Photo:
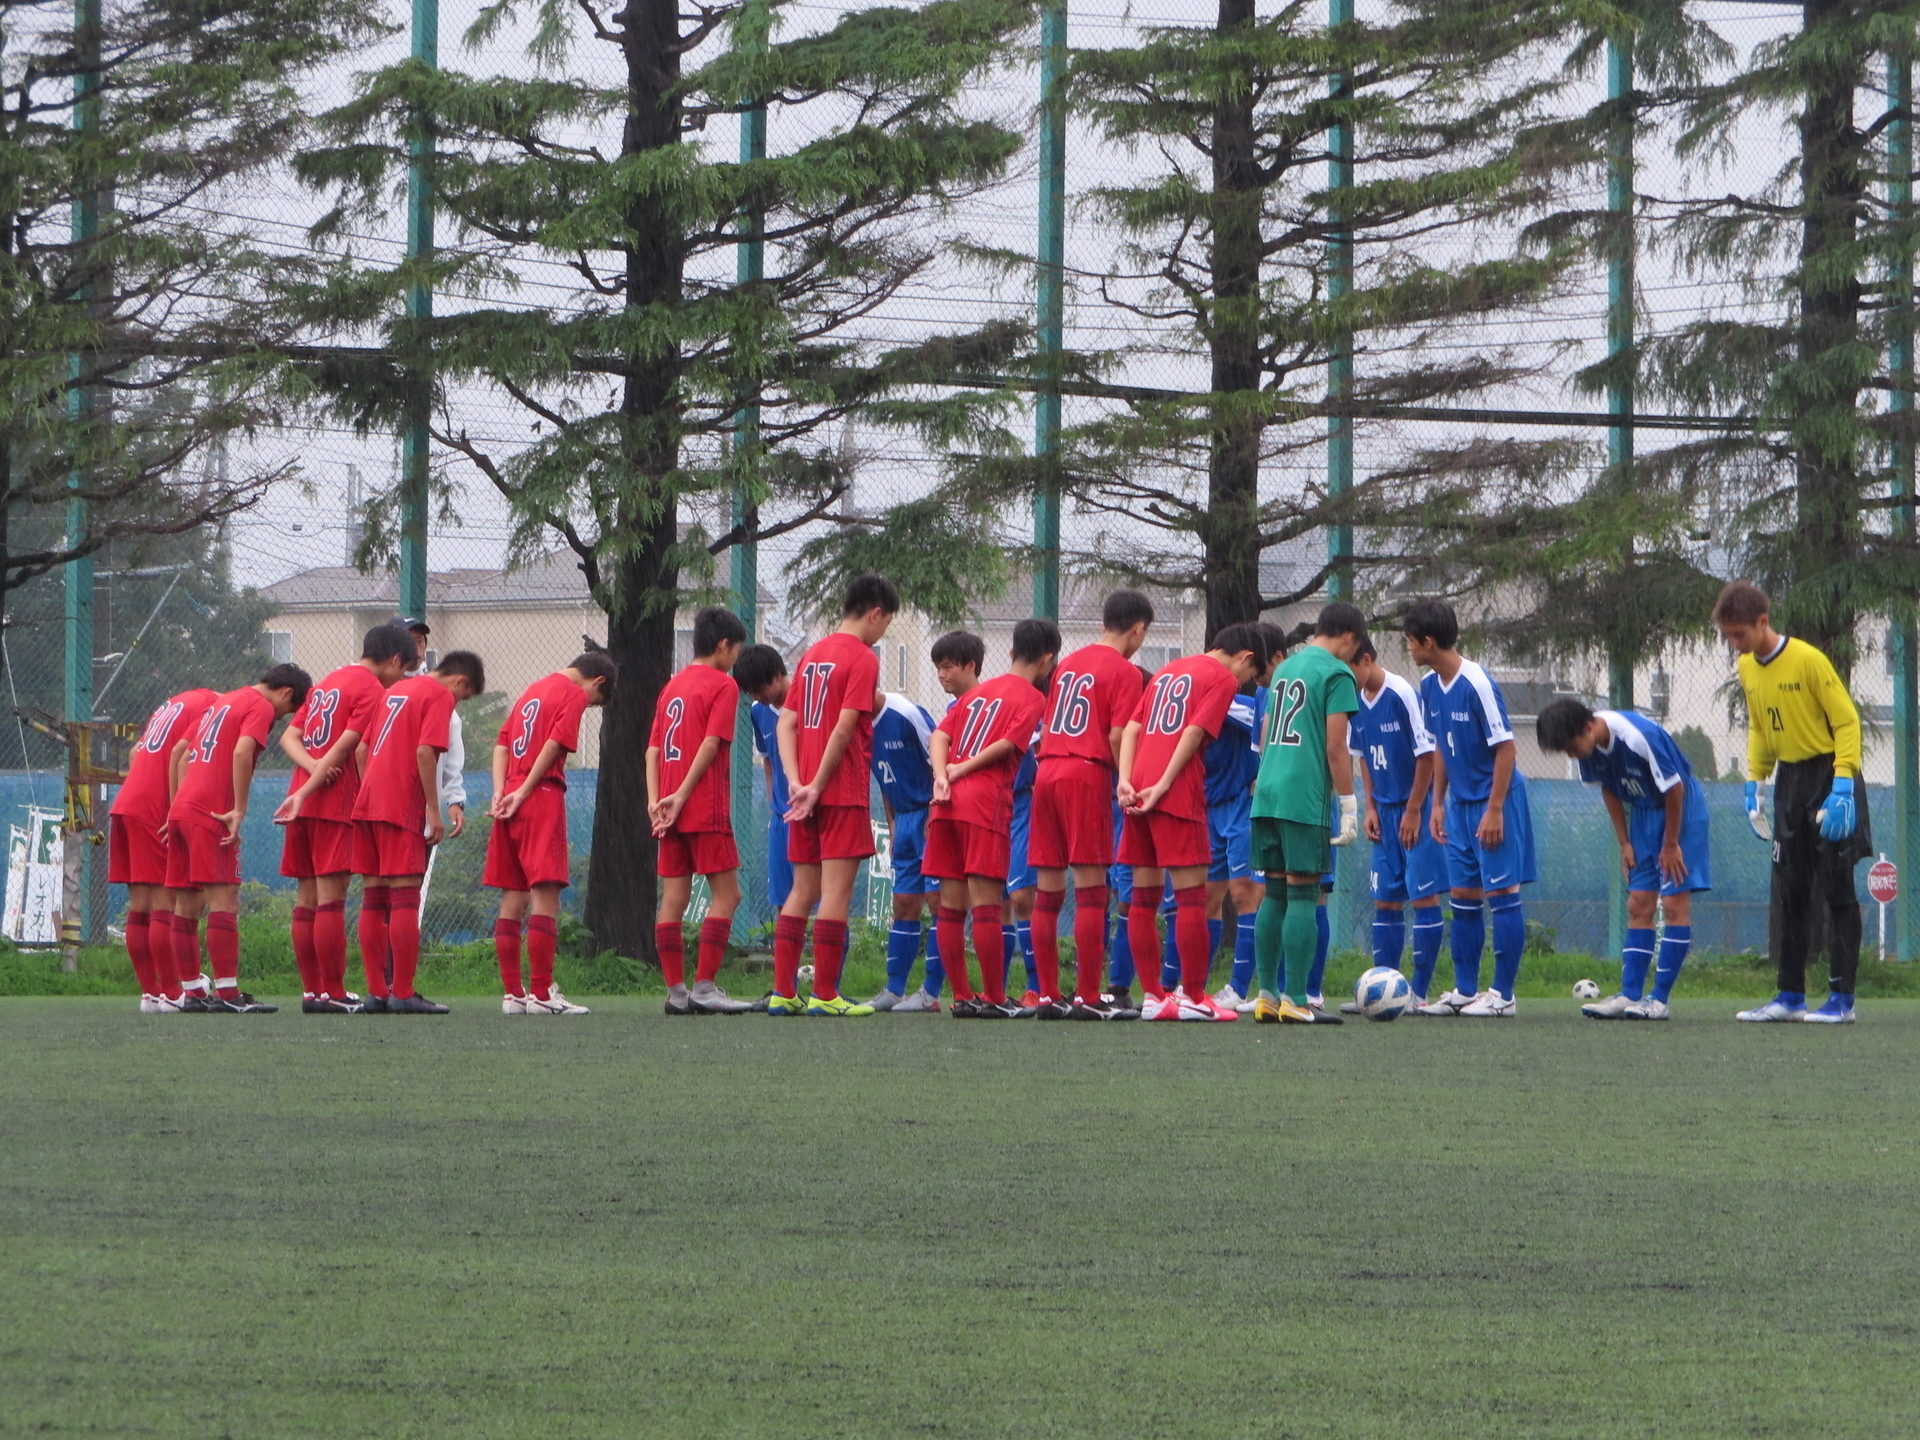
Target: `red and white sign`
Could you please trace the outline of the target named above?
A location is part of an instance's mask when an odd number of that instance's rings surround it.
[[[1886,904],[1895,900],[1898,894],[1898,875],[1896,865],[1883,858],[1870,867],[1867,879],[1869,893],[1873,900],[1881,904]]]

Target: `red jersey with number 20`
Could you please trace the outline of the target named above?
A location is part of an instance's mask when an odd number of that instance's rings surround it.
[[[801,784],[810,784],[818,771],[830,737],[844,709],[860,712],[853,736],[817,805],[868,808],[872,737],[872,716],[875,710],[880,665],[872,650],[850,634],[835,632],[809,648],[796,670],[783,706],[798,715],[797,756]]]
[[[315,684],[291,722],[310,758],[319,761],[347,730],[353,730],[371,745],[371,731],[380,724],[386,688],[368,668],[357,663],[337,669]],[[361,781],[355,755],[349,754],[333,783],[314,793],[301,809],[303,818],[346,822],[352,818]],[[311,777],[297,767],[290,779],[288,794],[298,790]]]
[[[169,812],[196,812],[205,816],[226,814],[234,808],[233,754],[241,736],[251,737],[260,748],[264,746],[276,718],[272,703],[251,685],[219,695],[211,702],[193,736],[182,781]]]
[[[671,828],[678,833],[731,832],[730,803],[730,747],[734,737],[739,689],[729,676],[710,665],[694,663],[676,674],[662,691],[651,726],[649,747],[660,749],[661,799],[679,790],[705,738],[716,738],[721,742],[716,756],[692,791]]]
[[[1015,750],[998,762],[968,773],[952,783],[952,799],[947,805],[935,807],[934,814],[963,823],[1004,831],[1011,825],[1014,776],[1033,737],[1035,725],[1047,701],[1029,680],[1007,673],[982,683],[958,697],[936,729],[949,736],[948,765],[971,759],[999,740],[1011,741]]]
[[[216,692],[203,688],[186,691],[169,698],[153,711],[131,755],[126,779],[117,792],[109,813],[157,826],[163,822],[170,804],[169,774],[172,751],[181,739],[195,734],[209,707],[219,698]]]
[[[425,745],[443,753],[449,744],[450,720],[456,703],[450,689],[428,674],[400,681],[385,692],[380,710],[363,737],[368,749],[367,766],[352,814],[354,820],[392,824],[418,831],[426,825],[426,796],[420,782],[418,748]]]
[[[1047,706],[1047,722],[1041,750],[1042,762],[1071,757],[1095,763],[1111,771],[1115,765],[1109,741],[1110,730],[1125,725],[1142,691],[1140,670],[1111,646],[1095,642],[1072,653],[1058,664],[1051,681]]]
[[[1147,685],[1129,719],[1140,722],[1144,729],[1137,743],[1130,781],[1136,790],[1146,790],[1163,776],[1186,728],[1199,725],[1210,739],[1218,737],[1240,683],[1225,665],[1205,654],[1177,659],[1160,670]],[[1177,776],[1172,787],[1156,806],[1156,811],[1185,819],[1206,820],[1203,755],[1197,751]]]
[[[533,768],[549,739],[558,742],[566,753],[577,751],[580,720],[590,703],[587,694],[565,672],[557,672],[531,684],[508,713],[495,744],[508,748],[507,792],[516,791]],[[537,789],[564,790],[564,755],[544,775]]]

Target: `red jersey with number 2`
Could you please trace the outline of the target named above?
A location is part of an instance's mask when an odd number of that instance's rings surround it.
[[[1177,659],[1158,671],[1147,685],[1129,719],[1142,723],[1143,730],[1136,747],[1131,782],[1136,790],[1147,789],[1163,776],[1185,730],[1198,725],[1210,739],[1218,737],[1239,684],[1229,668],[1205,654]],[[1155,806],[1156,811],[1186,819],[1206,820],[1203,753],[1196,752],[1177,776],[1171,789]]]
[[[195,734],[209,707],[219,698],[217,692],[202,688],[186,691],[169,698],[153,711],[130,757],[127,777],[115,795],[110,814],[158,826],[163,822],[170,804],[169,775],[172,751],[181,739]]]
[[[1011,826],[1014,776],[1033,737],[1035,724],[1046,704],[1045,696],[1029,681],[1010,673],[981,683],[958,698],[936,728],[949,736],[948,765],[971,759],[999,740],[1011,741],[1015,750],[998,762],[968,773],[952,783],[952,798],[948,805],[935,807],[934,815],[1003,832]]]
[[[587,694],[563,672],[557,672],[530,685],[508,713],[495,743],[508,749],[507,792],[516,791],[533,768],[548,740],[557,741],[568,754],[578,749],[580,720],[590,703]],[[546,772],[537,788],[564,790],[564,755]]]
[[[730,747],[734,737],[739,689],[729,676],[710,665],[694,663],[676,674],[662,691],[652,723],[648,747],[660,750],[661,797],[675,793],[684,781],[705,738],[716,738],[721,742],[716,756],[698,781],[676,819],[672,830],[684,833],[731,832],[730,803]]]
[[[1096,763],[1111,771],[1115,766],[1108,736],[1111,730],[1125,725],[1141,693],[1142,679],[1135,665],[1110,646],[1096,642],[1074,652],[1059,663],[1052,678],[1047,704],[1047,722],[1041,750],[1042,761],[1071,757]]]
[[[310,758],[319,761],[348,729],[368,740],[384,714],[382,703],[387,689],[367,667],[356,663],[333,671],[313,686],[291,723]],[[333,783],[314,793],[301,809],[303,818],[346,822],[352,818],[361,783],[356,757],[350,753]],[[290,779],[288,794],[298,790],[311,777],[297,767]]]
[[[827,786],[817,800],[818,805],[868,808],[872,731],[880,665],[872,650],[852,635],[837,632],[820,640],[805,653],[791,682],[783,707],[798,715],[797,756],[801,783],[809,784],[818,771],[830,737],[844,709],[860,712],[853,736]]]
[[[251,685],[219,695],[211,702],[193,736],[182,781],[169,812],[197,812],[206,816],[226,814],[234,808],[233,753],[241,736],[251,737],[259,748],[264,746],[276,718],[272,703]]]
[[[423,745],[443,753],[449,744],[450,720],[456,703],[450,689],[427,674],[401,681],[385,691],[380,711],[363,737],[370,753],[352,814],[353,820],[385,823],[419,831],[426,825],[427,799],[419,775],[418,749]]]

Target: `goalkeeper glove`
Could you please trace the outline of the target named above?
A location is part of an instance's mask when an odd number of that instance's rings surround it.
[[[1835,777],[1831,791],[1817,817],[1821,835],[1830,842],[1842,841],[1853,835],[1857,822],[1857,815],[1853,779],[1846,777]]]
[[[1771,825],[1766,811],[1764,788],[1762,782],[1750,780],[1745,784],[1745,801],[1747,814],[1752,831],[1763,841],[1771,842],[1773,837]]]
[[[1347,846],[1358,838],[1359,832],[1357,796],[1352,795],[1338,796],[1339,808],[1339,824],[1331,843],[1335,847]]]

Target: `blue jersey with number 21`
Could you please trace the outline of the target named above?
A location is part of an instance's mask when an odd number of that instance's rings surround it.
[[[885,706],[873,720],[872,774],[895,813],[929,808],[933,781],[929,750],[934,721],[924,709],[903,695],[887,693]]]

